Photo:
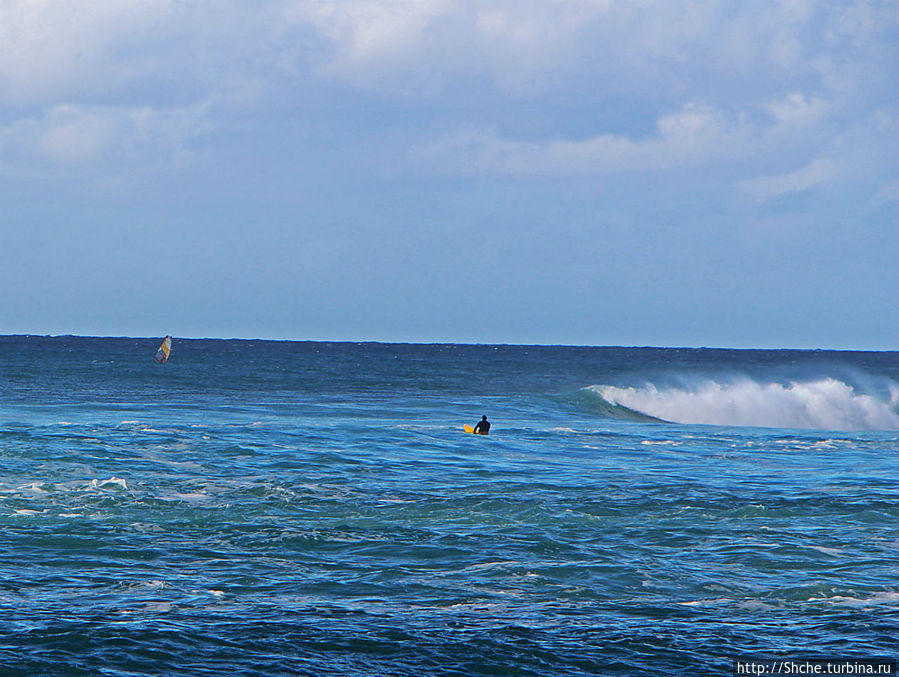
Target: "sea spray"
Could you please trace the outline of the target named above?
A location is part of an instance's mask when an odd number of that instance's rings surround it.
[[[882,399],[875,395],[860,392],[852,385],[831,377],[801,382],[762,382],[744,377],[728,381],[700,380],[689,386],[658,386],[653,383],[637,386],[596,385],[589,388],[612,405],[622,406],[645,415],[676,423],[834,430],[899,430],[899,414],[895,411],[899,386],[889,383],[889,398]]]

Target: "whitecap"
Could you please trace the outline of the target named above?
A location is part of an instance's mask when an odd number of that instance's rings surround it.
[[[678,604],[682,606],[703,607],[718,606],[731,603],[735,600],[728,598],[708,598],[706,599],[702,599],[685,602],[679,602]]]
[[[142,581],[137,581],[126,584],[126,587],[133,590],[142,589],[161,590],[169,587],[169,585],[166,581],[159,579],[149,579]]]
[[[509,567],[518,565],[520,563],[510,560],[499,560],[471,565],[465,568],[466,571],[472,571],[487,570],[499,567]]]
[[[808,546],[812,549],[828,555],[836,557],[842,555],[843,553],[842,549],[823,547],[825,546]]]
[[[851,385],[833,377],[785,383],[758,381],[744,377],[726,381],[702,380],[690,385],[661,387],[651,383],[636,387],[597,385],[589,388],[608,402],[659,419],[676,423],[830,430],[899,430],[899,414],[895,411],[899,397],[899,387],[891,383],[889,401],[859,391]]]
[[[128,489],[127,483],[125,479],[114,477],[102,480],[92,479],[88,487],[90,489],[99,489],[103,487],[112,485],[117,486],[124,490]]]
[[[207,502],[212,499],[206,492],[194,492],[190,493],[175,493],[170,496],[176,500],[194,504]]]
[[[19,491],[32,491],[38,493],[46,493],[46,490],[42,488],[43,483],[33,482],[32,483],[20,486],[18,488]]]
[[[861,598],[852,597],[837,595],[830,597],[812,597],[805,600],[808,602],[825,602],[837,605],[853,607],[882,606],[899,606],[899,592],[891,592],[886,591],[873,594],[869,597]]]

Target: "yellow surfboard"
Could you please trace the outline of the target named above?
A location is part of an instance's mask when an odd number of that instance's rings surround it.
[[[463,426],[464,432],[469,433],[474,433],[474,428],[468,424],[464,424]]]

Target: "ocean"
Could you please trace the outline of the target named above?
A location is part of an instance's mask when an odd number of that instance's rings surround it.
[[[897,658],[899,629],[899,352],[621,348],[192,340],[175,338],[167,365],[152,359],[162,337],[152,339],[0,336],[0,675],[732,675],[739,660]],[[484,415],[493,423],[488,437],[463,433]]]

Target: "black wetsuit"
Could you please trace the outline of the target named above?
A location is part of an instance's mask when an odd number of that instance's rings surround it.
[[[478,434],[489,434],[490,424],[486,419],[482,419],[482,420],[478,422],[474,428],[474,432]]]

